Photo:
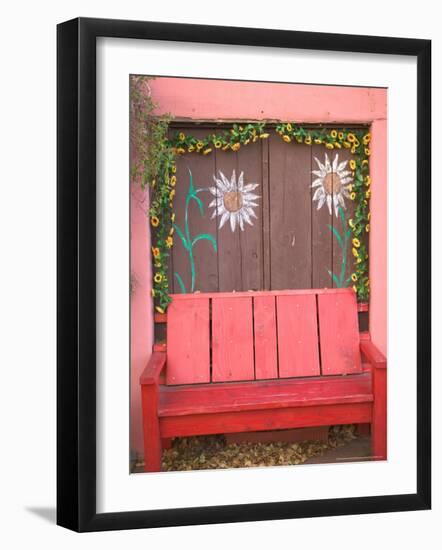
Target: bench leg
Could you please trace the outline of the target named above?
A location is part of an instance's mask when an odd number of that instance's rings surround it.
[[[387,383],[386,376],[387,372],[385,368],[379,368],[373,367],[373,386],[374,400],[373,409],[372,432],[372,453],[375,460],[385,460],[387,457]]]
[[[158,390],[156,384],[142,385],[142,401],[143,421],[144,443],[144,454],[145,472],[158,472],[161,470],[162,448],[159,424],[158,411]]]

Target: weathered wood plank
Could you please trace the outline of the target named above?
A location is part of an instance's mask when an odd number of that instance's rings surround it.
[[[272,134],[270,139],[270,222],[271,272],[271,289],[311,288],[311,188],[310,160],[311,156],[310,146],[302,144],[288,144],[282,141],[280,137]]]
[[[350,289],[343,293],[318,295],[318,309],[322,375],[347,374],[361,372],[361,363],[359,347],[359,337],[356,298],[354,291]]]
[[[316,297],[313,293],[295,296],[276,296],[277,310],[278,349],[279,361],[279,378],[306,376],[316,376],[320,375],[316,305]]]
[[[252,298],[243,297],[238,299],[222,298],[223,299],[213,298],[212,303],[212,382],[247,380],[254,380],[253,318],[252,313]]]
[[[255,379],[269,379],[278,377],[278,364],[277,349],[276,326],[275,296],[260,296],[253,299],[254,331],[255,361]]]
[[[328,271],[332,271],[333,265],[333,235],[330,229],[332,226],[332,215],[329,210],[327,200],[321,206],[316,193],[321,184],[311,188],[311,207],[312,244],[311,249],[312,273],[311,288],[318,288],[333,287],[332,279]],[[322,166],[327,165],[327,158],[330,163],[330,155],[323,145],[311,145],[311,184],[321,177],[318,173],[314,174],[313,171],[318,172],[322,172],[315,158],[320,162]]]
[[[167,365],[166,376],[167,384],[186,384],[210,382],[210,355],[209,298],[196,298],[192,300],[172,301],[168,309],[167,336]]]

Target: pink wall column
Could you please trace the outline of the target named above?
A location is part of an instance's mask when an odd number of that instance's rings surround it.
[[[143,441],[141,407],[141,398],[139,380],[141,374],[148,361],[152,350],[153,330],[152,302],[151,293],[152,283],[151,276],[150,239],[148,209],[148,193],[141,190],[138,182],[132,182],[131,187],[131,275],[132,283],[131,306],[131,423],[130,431],[131,449],[138,453],[142,453]]]
[[[162,113],[169,112],[177,119],[252,120],[272,120],[295,121],[301,123],[328,123],[335,122],[345,124],[358,123],[371,124],[373,137],[370,169],[372,177],[370,253],[371,294],[370,303],[370,330],[373,341],[386,353],[387,334],[386,329],[387,224],[386,216],[387,200],[386,146],[387,90],[383,89],[227,81],[174,78],[159,78],[151,82],[152,96]],[[151,289],[151,276],[150,245],[147,212],[147,199],[134,192],[132,198],[131,241],[132,259],[132,269],[139,282],[132,297],[132,336],[131,411],[132,417],[131,435],[132,448],[142,454],[142,442],[139,376],[151,353],[153,335]]]

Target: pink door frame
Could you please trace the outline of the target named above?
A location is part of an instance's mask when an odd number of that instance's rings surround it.
[[[177,118],[204,120],[254,120],[267,119],[309,123],[370,124],[372,133],[370,171],[372,177],[370,249],[370,332],[372,340],[383,353],[387,353],[387,89],[229,81],[175,78],[159,78],[151,82],[152,97],[163,113],[168,112]],[[143,442],[139,377],[150,356],[153,342],[152,286],[151,273],[150,234],[148,219],[148,194],[141,191],[137,182],[131,183],[131,272],[133,279],[131,302],[131,450],[142,456]]]

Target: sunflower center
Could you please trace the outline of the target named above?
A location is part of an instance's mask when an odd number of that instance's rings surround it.
[[[341,180],[340,176],[336,173],[328,173],[325,177],[323,183],[323,187],[327,194],[331,195],[332,194],[337,193],[340,191],[341,187]]]
[[[224,194],[223,199],[224,205],[226,209],[230,212],[235,212],[241,209],[243,204],[243,200],[242,193],[238,191],[229,191]]]

